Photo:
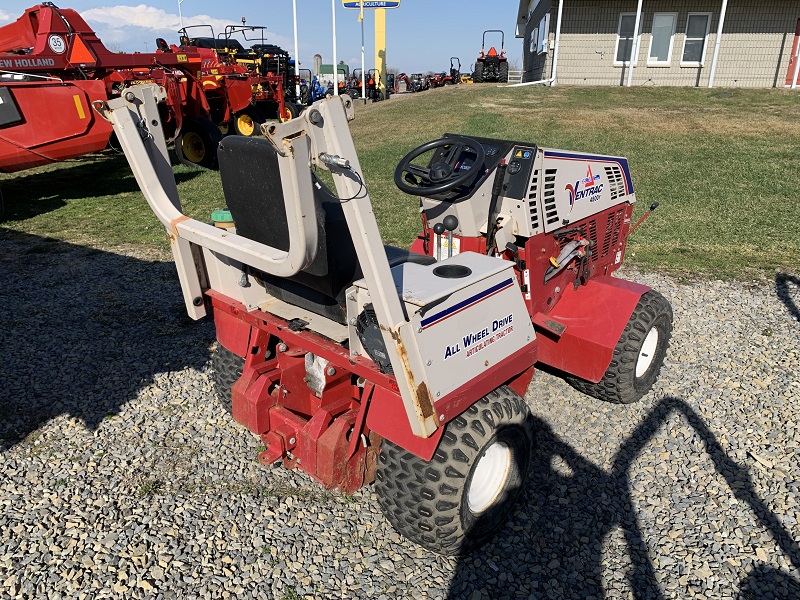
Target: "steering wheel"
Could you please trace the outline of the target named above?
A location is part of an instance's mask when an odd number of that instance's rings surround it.
[[[482,145],[473,139],[463,136],[453,136],[428,142],[411,151],[400,162],[395,170],[394,179],[396,185],[402,191],[413,195],[430,196],[452,190],[459,186],[471,184],[481,171],[485,156],[485,152]],[[424,167],[411,163],[415,158],[439,148],[447,148],[446,152],[435,162],[428,167]],[[468,147],[476,156],[470,168],[461,170],[459,161],[462,153]]]

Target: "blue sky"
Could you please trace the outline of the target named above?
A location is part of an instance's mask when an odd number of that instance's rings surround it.
[[[459,56],[465,73],[479,54],[483,29],[500,29],[505,31],[506,51],[511,61],[521,65],[522,41],[513,37],[519,0],[401,0],[400,8],[387,10],[387,65],[408,73],[448,70],[450,56]],[[113,48],[125,51],[153,51],[155,37],[162,37],[176,43],[179,24],[178,0],[153,0],[144,4],[114,0],[103,2],[87,0],[57,0],[57,6],[74,9],[81,13],[105,43]],[[248,24],[267,26],[269,43],[276,43],[293,53],[292,0],[183,0],[180,6],[184,24],[212,23],[219,32],[226,23],[239,24],[245,15]],[[332,62],[331,0],[297,0],[299,57],[303,67],[311,68],[314,53],[322,54],[325,63]],[[361,28],[357,21],[358,11],[345,9],[341,0],[335,0],[337,29],[337,57],[354,67],[361,67]],[[34,0],[3,0],[0,9],[0,24],[15,20],[27,8],[36,4]],[[365,10],[365,47],[367,68],[374,68],[374,18],[371,11]],[[499,34],[489,34],[486,45],[499,45]]]

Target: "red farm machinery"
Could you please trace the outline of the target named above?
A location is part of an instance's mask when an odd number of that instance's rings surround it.
[[[205,91],[218,86],[225,86],[228,81],[246,81],[252,95],[248,106],[236,112],[230,121],[236,133],[247,136],[259,134],[261,123],[271,120],[285,121],[295,117],[301,109],[296,91],[298,79],[294,61],[286,51],[275,45],[266,43],[266,27],[246,25],[244,18],[242,26],[227,25],[223,33],[216,36],[212,27],[208,25],[189,26],[181,29],[180,48],[200,53],[203,58],[202,82]],[[209,35],[197,35],[204,32]]]
[[[533,143],[447,134],[410,151],[395,168],[394,183],[420,203],[423,230],[410,250],[384,245],[348,124],[354,113],[350,96],[320,100],[291,121],[263,126],[264,137],[227,137],[219,145],[220,179],[235,228],[223,229],[183,215],[171,169],[162,169],[166,146],[158,121],[157,87],[141,86],[126,96],[94,106],[112,124],[144,195],[169,236],[189,316],[214,318],[218,343],[211,357],[217,394],[232,417],[264,442],[261,462],[302,470],[326,487],[349,493],[372,481],[385,516],[401,534],[435,552],[458,555],[477,548],[502,527],[525,485],[535,438],[526,391],[539,365],[560,371],[572,385],[591,396],[615,403],[634,403],[652,388],[664,361],[672,329],[672,310],[666,298],[646,286],[611,276],[622,264],[636,198],[626,158],[542,148]],[[334,190],[317,177],[317,169],[330,171]]]
[[[479,56],[476,60],[472,77],[473,83],[492,82],[499,82],[504,83],[508,82],[508,62],[504,48],[504,32],[501,30],[486,30],[483,34],[481,51]],[[495,47],[491,46],[487,52],[485,49],[485,39],[487,33],[499,33],[501,36],[501,49],[499,53]]]
[[[213,119],[215,96],[204,92],[198,79],[202,59],[199,54],[186,51],[124,54],[109,51],[77,12],[71,9],[60,9],[51,3],[44,3],[28,9],[17,20],[0,28],[0,172],[13,172],[102,150],[107,146],[112,132],[111,126],[91,110],[92,102],[118,97],[131,87],[154,82],[165,89],[167,101],[161,108],[160,121],[168,138],[175,139],[179,157],[185,162],[210,166],[215,162],[214,150],[221,137]]]

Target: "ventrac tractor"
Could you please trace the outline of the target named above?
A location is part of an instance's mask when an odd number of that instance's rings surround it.
[[[395,168],[395,184],[420,202],[422,232],[410,250],[384,244],[373,212],[370,193],[347,125],[354,111],[349,95],[319,100],[293,120],[263,126],[264,137],[227,137],[218,146],[221,185],[233,223],[223,228],[184,215],[158,120],[159,88],[141,85],[120,98],[94,106],[113,125],[141,189],[169,236],[188,314],[193,318],[213,317],[218,342],[212,356],[216,390],[233,419],[264,441],[260,462],[302,470],[326,487],[351,493],[371,481],[386,518],[402,535],[435,552],[460,555],[477,547],[500,530],[525,485],[535,434],[526,393],[536,367],[546,364],[588,395],[615,403],[634,403],[650,390],[663,364],[672,330],[672,310],[667,300],[649,287],[611,276],[622,265],[636,195],[626,158],[544,148],[530,142],[446,134],[411,151]],[[335,188],[326,187],[316,170],[330,171]]]

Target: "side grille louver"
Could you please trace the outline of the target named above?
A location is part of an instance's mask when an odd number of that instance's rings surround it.
[[[558,222],[558,213],[556,204],[555,189],[555,184],[557,169],[546,169],[544,179],[544,191],[543,195],[544,213],[545,222],[549,225]]]
[[[609,190],[611,199],[615,200],[621,197],[625,196],[625,189],[624,182],[621,170],[617,164],[612,166],[606,166],[605,169],[606,176],[609,182]]]
[[[538,193],[539,179],[539,172],[537,169],[533,175],[528,195],[529,212],[531,221],[531,227],[532,231],[536,231],[539,227]]]

